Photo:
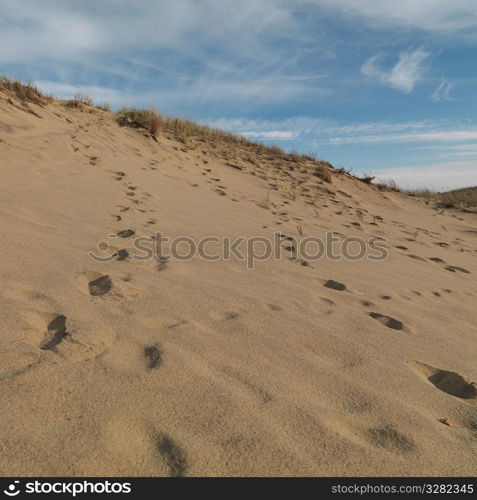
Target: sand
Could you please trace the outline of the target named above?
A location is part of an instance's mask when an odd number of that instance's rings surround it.
[[[92,108],[68,109],[58,100],[43,107],[29,105],[38,116],[20,109],[13,97],[0,93],[0,218],[2,231],[0,267],[0,471],[2,475],[115,476],[342,476],[475,475],[477,471],[476,341],[477,335],[477,214],[435,208],[422,200],[370,186],[335,171],[330,184],[297,169],[284,175],[252,156],[248,163],[232,147],[224,159],[211,144],[184,144],[164,133],[155,141],[134,128],[119,127],[110,113]],[[293,251],[283,250],[281,259],[256,262],[253,271],[242,260],[133,260],[133,238],[152,235],[157,231],[171,237],[273,237],[276,232],[297,239],[334,232],[346,237],[382,237],[390,256],[385,260],[293,260]],[[106,239],[119,254],[109,263],[96,262],[87,255]],[[124,230],[123,237],[106,238]]]

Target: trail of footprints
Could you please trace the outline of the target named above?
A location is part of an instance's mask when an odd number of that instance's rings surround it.
[[[84,361],[103,355],[116,342],[116,334],[112,329],[106,328],[78,333],[75,324],[62,314],[31,310],[26,313],[23,319],[26,342],[42,351],[66,360],[76,362]],[[77,273],[73,281],[81,292],[95,299],[100,299],[107,296],[124,299],[132,297],[131,288],[113,283],[111,275],[88,271]],[[165,465],[170,477],[179,477],[186,475],[189,467],[185,451],[169,434],[161,432],[151,437],[155,442],[154,448],[161,463]],[[162,366],[164,355],[159,345],[155,344],[144,347],[142,354],[144,370],[148,372],[156,370]],[[20,375],[42,361],[42,354],[28,357],[28,364],[0,375],[0,379]],[[138,212],[143,213],[147,211],[136,208],[144,202],[144,198],[137,195],[141,192],[137,187],[128,185],[126,196],[131,199]],[[126,240],[136,234],[135,229],[127,228],[116,231],[116,236],[120,239]],[[126,261],[130,252],[124,248],[116,250],[112,255],[116,261]],[[123,172],[116,172],[115,179],[122,182],[126,176]],[[145,223],[150,226],[156,223],[155,219],[150,219]],[[131,207],[121,207],[121,213],[127,212]],[[116,222],[122,221],[123,216],[118,214]],[[92,164],[97,161],[97,157],[90,157]],[[160,267],[166,264],[159,262]]]
[[[106,352],[116,339],[116,335],[109,327],[92,332],[84,331],[80,332],[75,328],[74,323],[63,314],[38,311],[33,310],[28,312],[23,319],[25,334],[28,343],[36,347],[42,352],[48,352],[66,359],[80,361],[96,357]],[[129,280],[125,277],[122,283],[114,282],[110,275],[92,271],[78,272],[74,277],[74,283],[79,290],[94,299],[112,298],[118,300],[133,298],[138,293],[135,289],[125,283]],[[144,349],[144,365],[146,372],[160,366],[162,361],[162,352],[158,346],[151,346]],[[127,260],[130,252],[124,248],[114,250],[112,257],[119,262]],[[125,240],[135,235],[136,231],[130,228],[118,230],[116,234],[119,240]],[[122,172],[115,172],[115,180],[124,181],[126,174]],[[138,188],[128,185],[128,191],[135,195],[139,192]],[[24,373],[24,370],[9,370],[6,375]],[[142,204],[144,196],[133,201],[134,206]],[[36,364],[41,357],[26,365],[26,370]],[[94,163],[98,160],[97,156],[91,156],[90,160]],[[122,211],[127,212],[131,207],[123,206]],[[116,221],[121,221],[122,217],[118,216]]]
[[[68,360],[82,361],[100,356],[116,341],[116,333],[108,328],[80,334],[76,331],[74,324],[64,314],[30,311],[25,319],[27,325],[26,336],[29,342],[43,352],[55,354]],[[457,373],[439,369],[418,361],[410,361],[410,366],[419,376],[441,391],[472,404],[477,401],[477,386]],[[110,295],[120,298],[131,298],[131,288],[116,286],[110,275],[93,272],[80,272],[75,278],[75,284],[84,293],[97,300]],[[154,436],[156,450],[168,466],[170,477],[180,477],[186,475],[189,466],[186,455],[180,445],[166,433],[159,433]],[[401,453],[409,453],[415,449],[415,444],[407,437],[391,426],[385,425],[369,429],[366,438],[372,445]],[[123,222],[124,216],[133,209],[142,214],[148,213],[143,204],[150,195],[127,181],[126,173],[118,171],[113,174],[113,178],[125,187],[124,195],[129,204],[118,207],[119,213],[114,216],[117,222]],[[143,347],[143,365],[146,372],[152,372],[162,366],[164,355],[159,345],[155,344]],[[389,329],[397,331],[409,331],[400,320],[376,311],[370,311],[368,316]],[[335,292],[353,293],[344,284],[332,279],[323,280],[323,286]],[[458,266],[448,265],[441,258],[429,257],[430,261],[443,266],[448,272],[468,274],[468,270]],[[136,234],[137,230],[127,227],[116,232],[117,237],[122,240],[127,240]],[[130,255],[128,249],[120,248],[112,255],[116,261],[126,261]],[[222,196],[226,195],[226,187],[220,184],[220,178],[211,178],[206,182],[215,183],[215,191]],[[282,242],[287,243],[293,258],[294,249],[289,236],[282,235]],[[275,313],[279,313],[282,309],[278,304],[268,304],[268,308]],[[332,308],[336,302],[326,297],[321,297],[323,303]],[[88,155],[90,165],[97,165],[98,156]],[[362,300],[361,304],[367,308],[374,308],[374,304],[368,300]],[[278,223],[289,220],[284,213],[276,213],[281,219]],[[234,313],[228,313],[224,319],[233,320],[238,316]],[[427,260],[414,254],[407,254],[413,260]],[[150,226],[156,223],[156,219],[149,219],[144,223]],[[156,170],[157,161],[151,161],[150,168]],[[399,244],[396,248],[407,252],[407,247]],[[203,168],[205,177],[211,173],[211,169]],[[380,296],[381,300],[392,300],[391,296]],[[360,228],[360,222],[352,222],[353,226]],[[159,262],[158,268],[165,266],[166,262]],[[443,242],[436,242],[441,247],[448,245]],[[34,366],[36,362],[31,362],[26,369]],[[413,291],[416,296],[421,296],[421,292]],[[440,292],[432,292],[436,297],[440,296]],[[74,151],[80,149],[74,145]],[[19,370],[14,375],[24,372]]]

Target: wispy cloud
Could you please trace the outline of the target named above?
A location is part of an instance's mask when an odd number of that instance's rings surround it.
[[[461,157],[477,157],[477,143],[465,143],[456,145],[454,144],[437,144],[426,146],[421,146],[409,148],[407,149],[414,150],[425,150],[433,152],[439,152],[444,158]]]
[[[74,85],[45,80],[45,81],[40,80],[33,83],[45,93],[53,95],[58,98],[63,99],[69,99],[79,93],[92,98],[95,103],[107,103],[111,105],[118,105],[129,97],[133,99],[133,96],[128,96],[115,89],[106,87],[90,85]]]
[[[450,91],[454,88],[455,84],[451,83],[447,80],[443,78],[440,84],[435,90],[431,96],[431,98],[434,102],[438,102],[443,100],[452,101],[457,100],[450,96]]]
[[[362,65],[361,69],[362,73],[369,77],[373,78],[384,84],[401,91],[407,93],[411,92],[416,84],[420,79],[423,72],[423,63],[430,53],[421,49],[415,49],[417,50],[400,53],[398,62],[389,70],[385,70],[380,67],[379,62],[386,56],[383,52],[370,58]]]
[[[458,35],[466,35],[475,39],[475,30],[477,26],[477,11],[474,0],[456,0],[452,1],[446,0],[401,0],[390,7],[388,2],[372,0],[310,0],[310,2],[324,5],[349,17],[360,16],[366,20],[374,27],[380,29],[392,26],[404,26],[439,34]]]
[[[341,123],[328,119],[322,119],[304,116],[300,116],[279,120],[252,120],[245,118],[208,120],[212,125],[232,132],[264,139],[276,138],[282,140],[312,139],[318,143],[336,145],[368,143],[369,144],[386,143],[453,142],[477,139],[477,130],[470,123],[464,128],[462,122],[450,120],[427,120],[400,122],[385,121],[373,122]]]
[[[477,170],[475,161],[469,160],[464,160],[460,161],[454,161],[430,163],[425,165],[418,164],[407,167],[393,167],[373,170],[372,174],[382,180],[387,179],[393,179],[399,185],[405,188],[414,188],[423,187],[440,191],[461,187],[477,185]]]
[[[72,4],[61,0],[48,0],[48,10],[34,0],[0,0],[0,68],[3,73],[41,82],[47,86],[91,86],[95,92],[111,94],[112,105],[125,97],[121,104],[155,105],[175,113],[228,104],[233,112],[234,107],[255,107],[332,95],[333,89],[323,79],[330,71],[322,62],[333,57],[333,45],[313,43],[317,36],[300,13],[299,2],[287,2],[283,0],[202,0],[164,0],[153,2],[149,0],[100,1],[86,0]]]
[[[188,117],[268,142],[304,152],[317,151],[332,162],[364,169],[387,164],[390,157],[399,157],[402,165],[407,165],[418,157],[424,162],[438,160],[438,151],[410,152],[409,146],[459,145],[476,141],[477,127],[465,121],[475,107],[475,69],[471,66],[473,43],[477,42],[477,11],[474,0],[401,0],[390,9],[388,3],[371,0],[157,0],[83,0],[79,2],[60,0],[0,0],[0,74],[36,82],[45,91],[68,99],[78,92],[90,95],[96,102],[108,102],[114,109],[126,105],[155,108],[166,114]],[[447,158],[474,159],[472,148],[441,150]],[[421,93],[408,94],[418,87],[436,102],[445,100],[447,105],[436,106],[428,97],[416,103]],[[436,79],[452,68],[452,81]],[[459,100],[452,103],[454,83],[459,87]],[[437,111],[448,121],[422,118],[436,116]],[[369,78],[382,86],[369,85]],[[398,90],[391,94],[386,87]]]
[[[271,131],[245,131],[240,134],[244,136],[255,139],[266,140],[273,140],[277,141],[297,139],[297,133],[292,131],[282,131],[278,130],[274,131]]]
[[[354,136],[334,137],[330,139],[330,144],[360,144],[365,143],[369,144],[386,143],[403,143],[401,144],[416,142],[440,142],[438,141],[452,142],[472,140],[477,140],[477,129],[463,130],[448,130],[420,133],[394,134],[384,134],[366,135]]]

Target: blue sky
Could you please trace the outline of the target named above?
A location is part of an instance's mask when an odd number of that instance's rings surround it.
[[[116,108],[125,105],[152,107],[165,114],[182,116],[205,122],[269,143],[306,153],[314,152],[339,167],[353,168],[353,172],[369,172],[383,179],[392,178],[405,187],[450,188],[477,184],[477,0],[180,0],[35,0],[0,0],[0,74],[34,82],[43,90],[67,99],[79,91]]]

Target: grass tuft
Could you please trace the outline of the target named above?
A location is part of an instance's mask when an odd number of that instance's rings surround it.
[[[152,110],[141,110],[133,108],[124,108],[117,113],[117,121],[122,126],[130,126],[130,127],[143,129],[150,133],[153,138],[157,138],[158,134],[162,128],[163,124],[163,119],[159,114]]]
[[[10,80],[0,76],[0,90],[12,94],[20,101],[24,104],[29,103],[35,104],[43,107],[46,104],[52,100],[52,98],[45,95],[32,84],[24,84],[17,80]]]
[[[477,186],[471,187],[457,189],[445,192],[435,192],[427,188],[408,192],[413,196],[417,196],[426,198],[434,201],[439,204],[440,207],[445,208],[450,208],[462,206],[477,207]]]

